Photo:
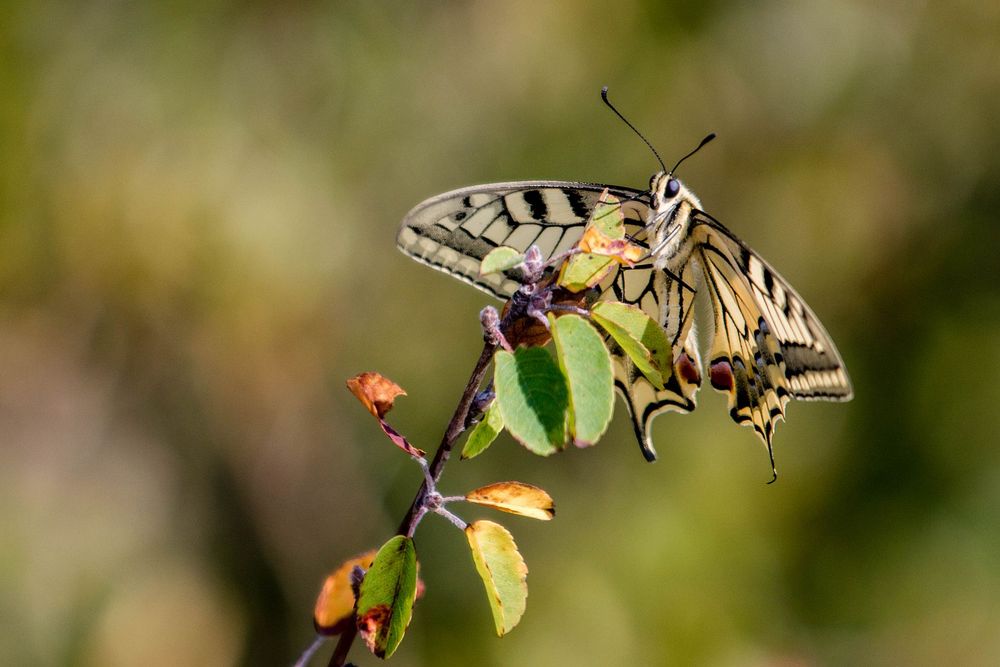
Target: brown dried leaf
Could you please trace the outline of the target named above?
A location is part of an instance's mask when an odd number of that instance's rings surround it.
[[[541,520],[549,520],[555,516],[554,502],[547,492],[540,488],[529,484],[513,481],[496,483],[475,489],[466,495],[466,501],[490,507],[506,512]]]
[[[347,380],[347,387],[369,411],[375,417],[381,419],[393,406],[394,400],[401,395],[406,395],[405,391],[394,382],[375,372],[364,372]]]
[[[391,606],[387,604],[380,604],[372,607],[358,617],[357,622],[359,633],[372,653],[378,657],[383,658],[387,657],[388,631],[393,615]]]

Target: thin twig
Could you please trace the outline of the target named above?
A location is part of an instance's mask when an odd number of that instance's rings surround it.
[[[429,467],[430,478],[436,483],[439,479],[455,443],[465,429],[465,420],[473,400],[484,377],[497,346],[495,343],[486,342],[455,411]],[[405,535],[410,532],[411,525],[419,507],[423,504],[423,499],[428,487],[425,480],[418,491],[406,515],[397,530],[397,534]]]
[[[293,667],[306,667],[318,649],[326,642],[328,638],[318,634],[314,641],[303,653]]]
[[[465,530],[468,524],[463,520],[443,507],[437,507],[434,512],[445,518],[461,530]]]

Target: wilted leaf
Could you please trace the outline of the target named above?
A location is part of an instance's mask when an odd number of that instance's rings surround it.
[[[518,266],[524,262],[525,256],[513,248],[505,246],[499,246],[488,253],[481,261],[479,275],[485,275],[508,270]]]
[[[405,391],[394,382],[375,372],[365,372],[347,380],[347,387],[378,420],[383,431],[391,441],[411,456],[423,458],[426,452],[415,447],[402,435],[393,428],[385,421],[384,416],[393,406],[395,398],[401,395],[406,395]]]
[[[602,335],[586,320],[574,314],[568,314],[557,318],[550,318],[559,364],[567,380],[569,392],[569,432],[577,446],[587,446],[596,443],[604,433],[613,415],[614,401],[614,382],[611,359]]]
[[[379,550],[361,585],[357,608],[357,621],[359,633],[371,652],[379,658],[387,658],[396,650],[410,621],[417,587],[417,574],[416,557],[412,539],[398,534],[386,542]]]
[[[672,372],[672,353],[670,343],[662,326],[636,306],[612,301],[603,301],[594,305],[591,311],[592,318],[599,323],[625,351],[643,374],[659,389],[663,388],[663,372]]]
[[[530,451],[542,455],[550,455],[565,445],[568,398],[565,378],[551,355],[543,348],[519,348],[512,354],[505,351],[498,351],[494,359],[496,400],[507,430]]]
[[[502,526],[493,522],[483,520],[470,523],[465,530],[477,571],[483,581],[494,618],[496,630],[499,636],[503,636],[517,625],[526,608],[527,587],[526,582],[527,568],[510,533]]]
[[[486,450],[504,428],[504,422],[495,399],[487,409],[480,420],[469,433],[461,454],[461,459],[471,459]]]
[[[314,608],[314,626],[320,634],[329,636],[341,633],[352,620],[355,606],[355,598],[351,583],[351,573],[356,566],[366,570],[370,567],[376,554],[374,549],[346,561],[326,578]]]
[[[645,250],[633,244],[622,238],[614,239],[604,234],[595,227],[588,227],[578,243],[578,247],[585,253],[600,255],[615,259],[620,263],[630,266],[643,257]]]
[[[510,481],[497,483],[478,488],[466,494],[466,501],[494,508],[506,512],[541,520],[550,520],[555,514],[554,504],[551,496],[541,488],[528,484]]]
[[[384,419],[380,418],[379,421],[381,427],[385,434],[389,437],[391,441],[404,451],[412,456],[424,458],[426,453],[422,450],[413,446],[403,435],[399,433],[387,423]]]
[[[394,382],[374,372],[364,372],[347,380],[347,387],[369,411],[374,417],[381,419],[392,408],[395,398],[401,395],[406,395],[405,391]]]

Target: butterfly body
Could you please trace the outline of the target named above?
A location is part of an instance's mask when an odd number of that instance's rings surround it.
[[[653,418],[664,411],[691,412],[704,370],[712,387],[728,395],[730,416],[738,423],[752,426],[770,451],[775,424],[784,417],[785,404],[791,399],[850,400],[853,391],[841,358],[822,325],[798,294],[775,270],[719,222],[703,211],[699,200],[671,172],[654,173],[647,191],[596,184],[553,181],[514,182],[475,186],[439,195],[416,206],[404,219],[396,242],[401,250],[415,259],[459,278],[501,299],[510,297],[524,278],[518,271],[479,276],[479,263],[490,250],[503,244],[524,251],[534,243],[548,259],[575,246],[605,188],[621,201],[626,231],[632,241],[648,248],[648,261],[620,270],[603,296],[638,306],[663,326],[674,348],[674,369],[664,369],[664,388],[654,387],[621,350],[612,348],[616,385],[628,407],[642,452],[649,461],[656,458],[649,429]],[[707,367],[703,368],[694,323],[694,300],[697,292],[706,291],[714,313]]]

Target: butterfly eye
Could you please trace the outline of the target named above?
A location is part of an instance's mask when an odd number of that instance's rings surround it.
[[[680,188],[680,184],[678,180],[670,177],[665,187],[664,197],[668,199],[675,197],[678,193]]]

